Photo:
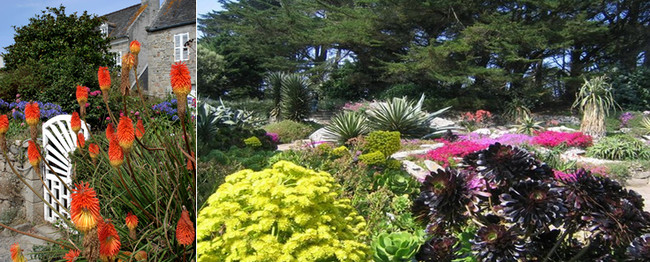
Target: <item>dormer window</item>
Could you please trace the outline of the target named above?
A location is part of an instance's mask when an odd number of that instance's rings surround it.
[[[103,23],[100,27],[100,30],[103,36],[106,37],[108,36],[108,25],[107,23]]]

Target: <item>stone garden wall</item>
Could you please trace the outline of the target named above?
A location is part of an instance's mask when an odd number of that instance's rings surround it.
[[[44,204],[28,187],[23,184],[12,170],[4,156],[0,153],[0,223],[11,224],[12,221],[23,218],[28,222],[37,224],[43,221]],[[21,143],[21,141],[8,142],[9,151],[8,155],[9,161],[27,183],[42,196],[43,188],[39,176],[33,169],[26,156],[28,142]]]

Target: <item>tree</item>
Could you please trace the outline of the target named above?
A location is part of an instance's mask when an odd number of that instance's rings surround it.
[[[198,65],[197,78],[198,86],[200,86],[200,93],[204,96],[208,96],[216,99],[226,94],[228,90],[225,86],[227,79],[224,74],[225,70],[225,62],[223,57],[203,44],[198,44],[197,49]]]
[[[65,14],[65,6],[57,8],[49,7],[40,14],[30,19],[27,25],[20,27],[14,26],[15,32],[14,39],[15,43],[5,48],[7,52],[4,56],[7,71],[18,73],[7,81],[11,91],[21,93],[25,99],[39,100],[60,104],[65,112],[74,112],[76,101],[74,91],[77,85],[89,86],[93,91],[99,89],[97,79],[97,71],[100,66],[105,66],[114,64],[112,56],[108,51],[110,40],[104,37],[99,30],[99,26],[103,23],[102,18],[84,13],[79,16],[76,12],[69,15]],[[23,78],[33,79],[33,81],[22,81]]]

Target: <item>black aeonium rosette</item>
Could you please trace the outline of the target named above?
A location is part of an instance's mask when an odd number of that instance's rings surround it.
[[[432,262],[446,262],[451,261],[456,258],[455,254],[460,248],[457,244],[458,238],[451,236],[443,236],[441,237],[435,236],[429,240],[422,245],[419,250],[415,257],[417,261]]]
[[[487,149],[478,151],[468,155],[464,159],[464,163],[474,168],[490,183],[498,185],[510,185],[511,183],[529,178],[540,180],[549,179],[552,175],[552,170],[547,166],[538,161],[525,149],[509,145],[503,145],[499,143],[491,144]]]
[[[630,245],[627,249],[627,253],[629,261],[638,261],[638,262],[650,260],[650,234],[645,234],[636,238],[632,241]]]
[[[525,258],[526,252],[526,243],[518,238],[517,234],[513,229],[508,229],[501,225],[489,225],[479,229],[475,239],[471,241],[473,243],[472,248],[479,261],[491,262],[492,261],[498,262],[515,261]]]
[[[550,225],[558,226],[562,222],[564,215],[567,211],[562,200],[561,188],[553,183],[531,180],[527,180],[514,184],[507,193],[504,193],[499,196],[504,217],[510,222],[514,223],[527,231],[536,231],[545,230]]]

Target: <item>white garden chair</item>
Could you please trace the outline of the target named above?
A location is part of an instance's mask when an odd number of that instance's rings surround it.
[[[71,115],[60,115],[50,119],[44,123],[42,127],[44,155],[44,160],[51,166],[52,170],[46,166],[42,167],[42,172],[45,183],[54,196],[49,195],[44,187],[45,200],[63,215],[70,217],[64,210],[69,210],[70,206],[70,193],[66,187],[61,184],[61,180],[69,185],[71,185],[72,165],[69,154],[75,150],[77,146],[77,137],[73,132],[70,125]],[[53,223],[58,219],[58,215],[44,203],[44,216],[45,220]],[[89,138],[89,131],[86,127],[85,123],[82,119],[80,132],[83,132],[85,138]],[[61,207],[54,198],[55,198],[65,207]],[[60,180],[55,176],[60,176]]]

